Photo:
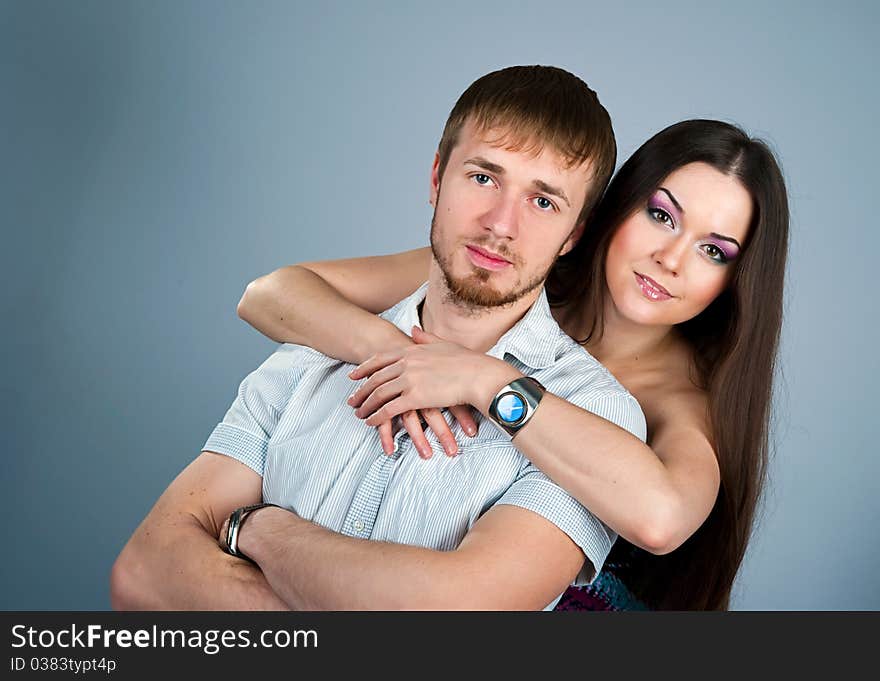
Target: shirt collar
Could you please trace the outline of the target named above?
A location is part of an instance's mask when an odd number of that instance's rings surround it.
[[[508,353],[524,365],[537,370],[552,366],[555,361],[556,347],[559,336],[562,332],[551,313],[545,290],[542,285],[539,297],[522,318],[500,338],[487,354],[503,360]],[[418,311],[418,307],[425,298],[428,286],[427,281],[411,295],[383,314],[386,319],[394,324],[409,336],[413,326],[421,327]]]

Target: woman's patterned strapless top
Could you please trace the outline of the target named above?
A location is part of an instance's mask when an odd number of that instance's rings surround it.
[[[597,577],[591,585],[582,587],[569,587],[556,605],[554,611],[614,611],[631,610],[646,611],[650,609],[644,603],[634,596],[622,581],[608,570],[603,570]]]

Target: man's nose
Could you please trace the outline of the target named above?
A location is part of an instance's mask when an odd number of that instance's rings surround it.
[[[483,227],[499,238],[516,239],[518,235],[518,224],[519,220],[517,203],[514,198],[501,194],[484,216]]]

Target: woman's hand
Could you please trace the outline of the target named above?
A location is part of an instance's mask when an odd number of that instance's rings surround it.
[[[420,410],[425,421],[434,431],[449,456],[457,452],[457,445],[439,409],[448,407],[468,435],[476,435],[476,425],[468,408],[461,405],[471,404],[482,410],[486,409],[491,398],[500,387],[523,375],[505,362],[446,341],[413,326],[412,337],[415,344],[403,349],[380,353],[367,360],[349,374],[353,380],[370,377],[349,399],[347,403],[356,408],[357,417],[365,418],[368,425],[379,427],[384,449],[388,452],[391,441],[391,419],[399,414],[421,456],[429,459],[431,451],[414,410]]]

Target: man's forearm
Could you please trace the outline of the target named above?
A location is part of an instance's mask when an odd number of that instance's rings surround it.
[[[454,552],[443,552],[418,547],[347,537],[323,528],[282,509],[267,508],[253,514],[239,538],[239,548],[259,564],[271,588],[294,610],[360,610],[449,609],[474,606],[467,588],[467,579]]]
[[[219,548],[216,538],[192,517],[182,513],[177,519],[165,518],[166,528],[160,528],[148,520],[139,528],[114,565],[111,580],[111,598],[114,609],[130,610],[287,610],[285,602],[275,594],[260,570],[246,561],[228,555]]]

